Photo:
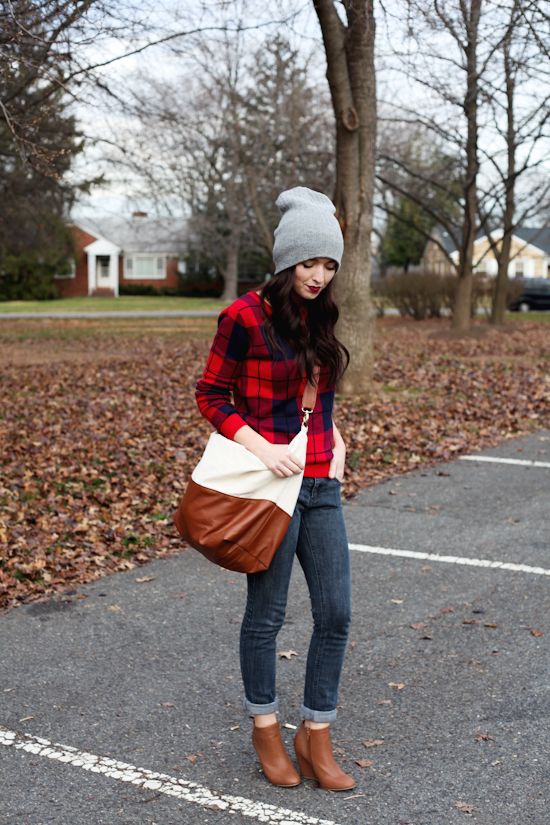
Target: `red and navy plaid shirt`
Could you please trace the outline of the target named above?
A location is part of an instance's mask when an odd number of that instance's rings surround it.
[[[218,319],[218,327],[203,374],[196,387],[196,398],[200,411],[223,436],[232,439],[241,427],[248,425],[272,443],[289,443],[301,427],[301,402],[307,379],[299,367],[294,351],[287,345],[283,353],[274,352],[266,337],[264,324],[266,316],[258,293],[250,291],[239,298],[221,312]],[[334,444],[332,420],[335,387],[330,385],[329,369],[321,366],[315,409],[309,419],[305,476],[327,477]]]

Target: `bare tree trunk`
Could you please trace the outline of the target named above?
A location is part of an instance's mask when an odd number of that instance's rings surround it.
[[[505,183],[505,206],[503,218],[503,236],[502,245],[498,259],[498,267],[490,319],[490,323],[496,325],[504,325],[507,300],[508,282],[508,270],[510,258],[512,234],[514,226],[515,199],[516,155],[516,135],[514,109],[514,98],[515,84],[510,57],[510,39],[512,32],[512,27],[510,27],[508,36],[503,45],[506,89],[506,99],[507,129],[506,139],[507,147],[507,173]]]
[[[224,284],[224,289],[220,299],[229,304],[237,298],[238,286],[238,269],[240,242],[240,237],[238,232],[233,232],[228,242],[226,252],[225,265],[223,270]]]
[[[314,6],[320,23],[327,60],[327,75],[336,121],[336,188],[334,200],[344,234],[345,248],[341,267],[336,277],[336,287],[343,323],[338,330],[338,335],[351,353],[351,362],[339,389],[346,394],[365,394],[371,389],[373,349],[372,345],[374,313],[370,296],[371,244],[376,136],[376,103],[374,57],[375,26],[372,0],[344,0],[348,26],[341,21],[333,0],[314,0]]]
[[[503,236],[501,251],[498,257],[498,269],[494,287],[493,300],[489,322],[494,325],[501,325],[505,323],[505,314],[507,306],[508,276],[508,269],[510,258],[511,244],[512,236],[510,231]]]
[[[467,85],[464,106],[467,124],[466,161],[464,195],[464,207],[458,278],[453,311],[452,327],[457,330],[466,330],[470,327],[473,271],[473,253],[476,234],[477,205],[478,141],[478,127],[477,118],[478,96],[477,51],[479,24],[482,0],[471,0],[470,7],[463,10],[467,34],[465,49],[467,64]]]

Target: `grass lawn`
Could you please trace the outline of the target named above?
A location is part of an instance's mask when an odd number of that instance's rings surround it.
[[[507,320],[512,321],[517,320],[524,321],[543,322],[550,323],[550,311],[530,311],[526,312],[508,312],[506,316]]]
[[[0,301],[0,313],[23,312],[54,313],[59,312],[111,311],[174,310],[221,310],[224,304],[220,299],[158,296],[122,296],[118,298],[100,297],[87,297],[56,299],[45,301]]]
[[[118,298],[96,297],[86,297],[57,299],[46,301],[0,301],[0,313],[28,312],[50,314],[54,313],[77,312],[145,311],[158,310],[209,310],[219,312],[225,304],[221,299],[159,296],[122,296]],[[507,312],[507,321],[533,321],[550,323],[550,311],[545,312]]]

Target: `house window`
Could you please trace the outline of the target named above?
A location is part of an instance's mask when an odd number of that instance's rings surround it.
[[[165,272],[165,256],[159,255],[132,255],[125,258],[125,277],[128,279],[163,279],[166,277]]]
[[[69,266],[68,272],[62,273],[56,273],[54,276],[55,279],[70,279],[75,278],[76,274],[76,262],[74,258],[70,258],[68,262]]]

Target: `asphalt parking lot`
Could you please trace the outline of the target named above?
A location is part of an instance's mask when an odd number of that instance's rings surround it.
[[[245,578],[214,567],[193,551],[105,578],[63,597],[18,608],[0,617],[0,717],[1,825],[174,825],[254,822],[311,825],[442,825],[473,822],[479,825],[548,825],[550,796],[547,758],[550,736],[550,519],[550,430],[484,450],[481,456],[425,468],[366,489],[345,507],[352,556],[354,617],[333,737],[343,766],[357,777],[358,788],[344,795],[321,791],[309,782],[293,789],[274,788],[261,776],[250,742],[250,721],[242,715],[237,645],[245,588]],[[300,704],[306,653],[311,624],[307,591],[296,565],[279,650],[297,653],[279,661],[279,689],[284,737],[290,746]]]

